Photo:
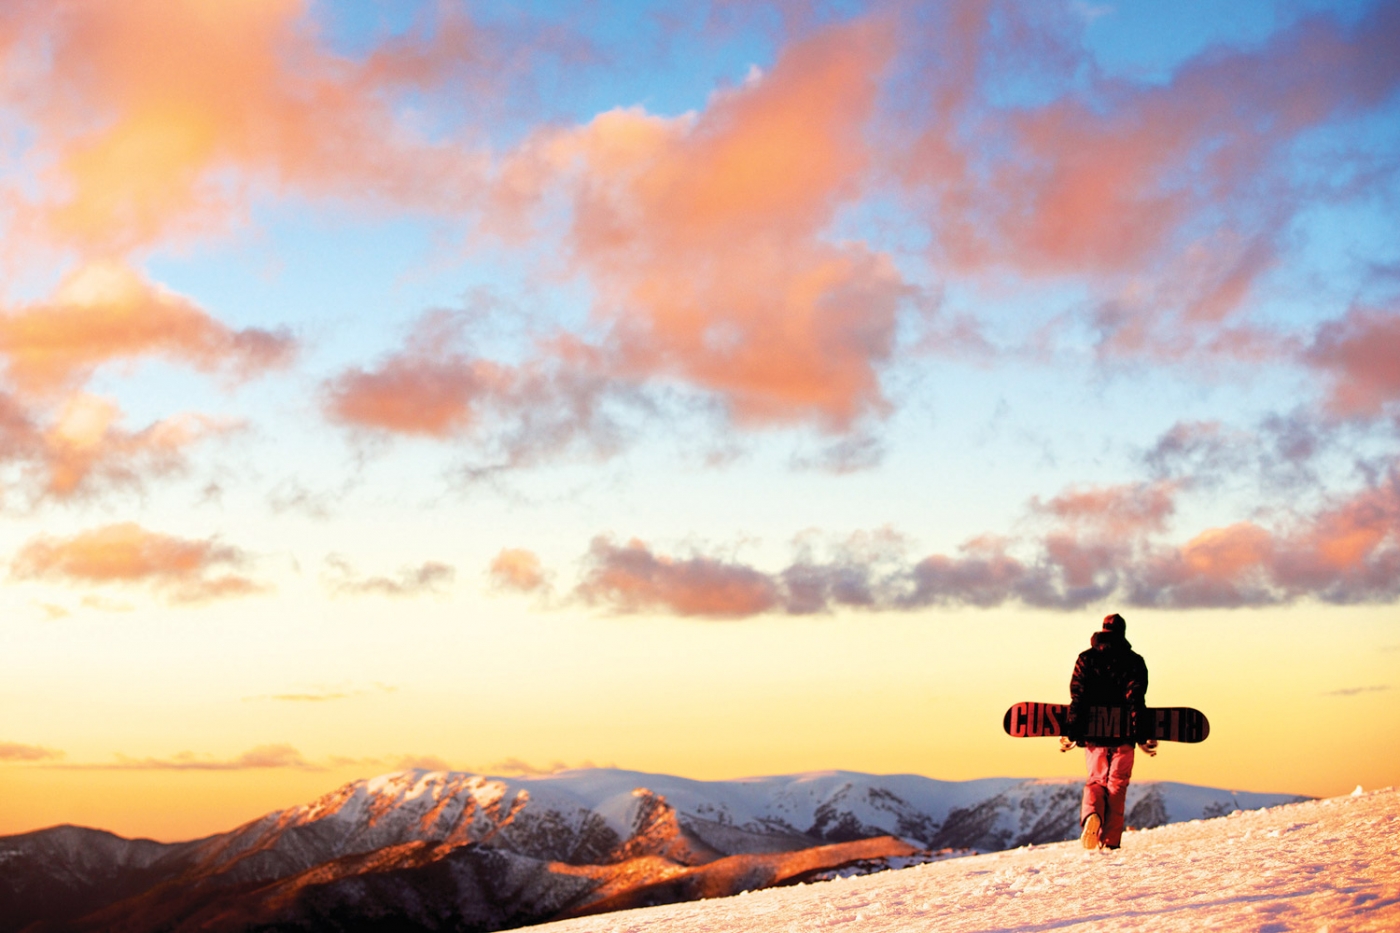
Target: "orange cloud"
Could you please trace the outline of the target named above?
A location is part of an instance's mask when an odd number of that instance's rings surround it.
[[[606,401],[677,383],[717,399],[735,422],[745,425],[813,422],[838,433],[887,410],[878,371],[893,355],[898,312],[912,293],[887,256],[827,236],[840,208],[857,200],[872,157],[864,132],[874,110],[881,73],[895,51],[890,23],[861,21],[827,29],[784,50],[771,73],[714,96],[703,112],[673,119],[635,109],[608,111],[581,128],[538,132],[505,158],[496,175],[489,223],[508,236],[518,235],[531,216],[556,224],[553,208],[567,201],[566,264],[596,288],[592,324],[607,336],[592,344],[569,334],[545,335],[520,364],[498,364],[466,351],[459,324],[449,316],[427,315],[403,348],[372,369],[351,368],[326,384],[325,411],[336,422],[388,432],[445,438],[479,431],[492,418],[503,437],[501,463],[517,463],[582,439],[606,450],[617,432],[603,412]]]
[[[128,432],[118,426],[122,414],[113,401],[80,393],[68,399],[55,420],[38,436],[39,448],[30,468],[41,496],[64,499],[110,487],[137,486],[148,476],[167,474],[184,466],[184,449],[204,438],[228,430],[229,425],[200,415],[180,415],[157,422],[137,432]]]
[[[1214,579],[1229,579],[1239,576],[1242,572],[1261,565],[1270,558],[1274,548],[1273,536],[1265,530],[1251,523],[1240,523],[1224,528],[1209,529],[1198,535],[1181,548],[1180,555],[1185,565],[1201,576]]]
[[[443,7],[429,30],[384,43],[361,61],[331,53],[309,20],[306,0],[252,0],[230,4],[190,0],[132,0],[121,3],[20,4],[8,12],[5,24],[28,51],[7,70],[4,91],[30,123],[46,171],[40,175],[39,224],[50,235],[91,252],[125,251],[179,231],[218,229],[243,212],[245,191],[255,182],[308,194],[379,198],[431,210],[461,203],[479,166],[455,147],[432,142],[399,117],[394,102],[403,91],[430,88],[452,76],[473,95],[484,95],[496,61],[464,16]]]
[[[15,464],[21,468],[16,486],[31,502],[80,498],[113,488],[139,488],[151,477],[166,475],[184,468],[186,448],[207,438],[231,430],[235,425],[197,414],[180,414],[132,432],[121,427],[122,413],[113,401],[81,392],[66,398],[46,425],[34,421],[35,415],[9,395],[0,390],[0,462]]]
[[[715,95],[702,113],[667,120],[636,109],[607,111],[582,128],[545,134],[528,142],[503,168],[503,182],[517,202],[529,205],[531,192],[566,190],[573,218],[567,241],[574,265],[599,291],[592,317],[609,332],[607,362],[611,373],[638,381],[675,381],[714,394],[738,423],[750,424],[815,420],[836,431],[886,408],[877,369],[893,352],[897,311],[910,291],[889,259],[858,244],[825,239],[840,207],[858,199],[872,157],[864,132],[874,110],[881,74],[895,51],[890,23],[859,21],[826,30],[786,48],[769,74]]]
[[[224,568],[241,566],[248,559],[242,551],[211,539],[186,539],[149,531],[132,522],[106,526],[65,538],[43,536],[33,539],[22,547],[11,562],[11,576],[21,580],[48,580],[84,585],[121,584],[146,584],[175,602],[198,602],[219,598],[241,596],[266,589],[246,576],[229,573],[214,575]]]
[[[0,312],[0,362],[15,394],[0,392],[0,460],[23,464],[24,484],[32,499],[69,499],[113,487],[138,486],[148,477],[167,474],[184,466],[185,452],[192,444],[235,427],[226,421],[188,412],[158,421],[136,431],[122,427],[122,412],[114,401],[79,391],[99,367],[156,357],[181,362],[203,372],[222,372],[239,379],[288,363],[296,347],[290,335],[257,329],[232,330],[209,316],[190,301],[151,282],[124,264],[107,261],[88,262],[66,276],[48,300]]]
[[[221,370],[242,378],[289,362],[295,345],[289,335],[250,328],[237,332],[214,320],[187,299],[151,283],[124,264],[104,261],[85,264],[67,275],[49,300],[0,315],[0,350],[10,382],[25,393],[50,393],[84,382],[98,366],[114,361],[156,356],[178,361],[205,372]]]
[[[493,585],[499,589],[528,593],[541,591],[547,588],[548,584],[539,558],[534,552],[523,549],[503,549],[493,559],[488,572]]]

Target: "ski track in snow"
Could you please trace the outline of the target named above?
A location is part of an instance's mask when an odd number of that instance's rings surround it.
[[[1073,933],[1104,930],[1347,933],[1400,931],[1400,792],[1390,788],[1372,793],[1289,805],[1125,834],[1120,851],[1086,851],[1075,841],[961,858],[872,875],[743,894],[733,897],[614,913],[530,927],[532,933],[703,933],[728,930],[764,933],[835,930],[851,933],[922,930],[955,933]]]

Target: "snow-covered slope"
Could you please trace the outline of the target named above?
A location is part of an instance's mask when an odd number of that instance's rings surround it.
[[[875,875],[754,892],[736,897],[643,909],[540,925],[532,933],[696,933],[840,930],[844,933],[1018,931],[1081,933],[1111,929],[1269,933],[1375,933],[1400,931],[1400,792],[1391,788],[1368,794],[1294,804],[1207,820],[1195,820],[1128,834],[1120,850],[1086,852],[1074,841],[938,862]]]

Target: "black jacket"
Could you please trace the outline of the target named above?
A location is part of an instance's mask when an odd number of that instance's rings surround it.
[[[1084,730],[1088,723],[1087,706],[1133,706],[1135,721],[1144,719],[1136,714],[1144,708],[1148,681],[1148,672],[1143,658],[1134,651],[1124,635],[1098,631],[1091,639],[1091,648],[1081,653],[1076,662],[1070,684],[1071,701],[1066,735],[1082,744]]]

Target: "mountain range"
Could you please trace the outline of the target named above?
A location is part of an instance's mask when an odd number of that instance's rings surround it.
[[[966,854],[1065,840],[1077,836],[1080,781],[998,778],[949,783],[914,775],[874,775],[840,771],[712,782],[613,769],[585,769],[534,777],[502,778],[459,772],[410,770],[352,782],[308,804],[268,814],[225,833],[177,844],[124,838],[99,830],[66,825],[0,838],[0,932],[233,933],[278,930],[435,931],[493,930],[618,909],[712,897],[843,874],[857,874]],[[1141,829],[1303,800],[1293,795],[1244,793],[1150,780],[1130,787],[1127,824]]]

